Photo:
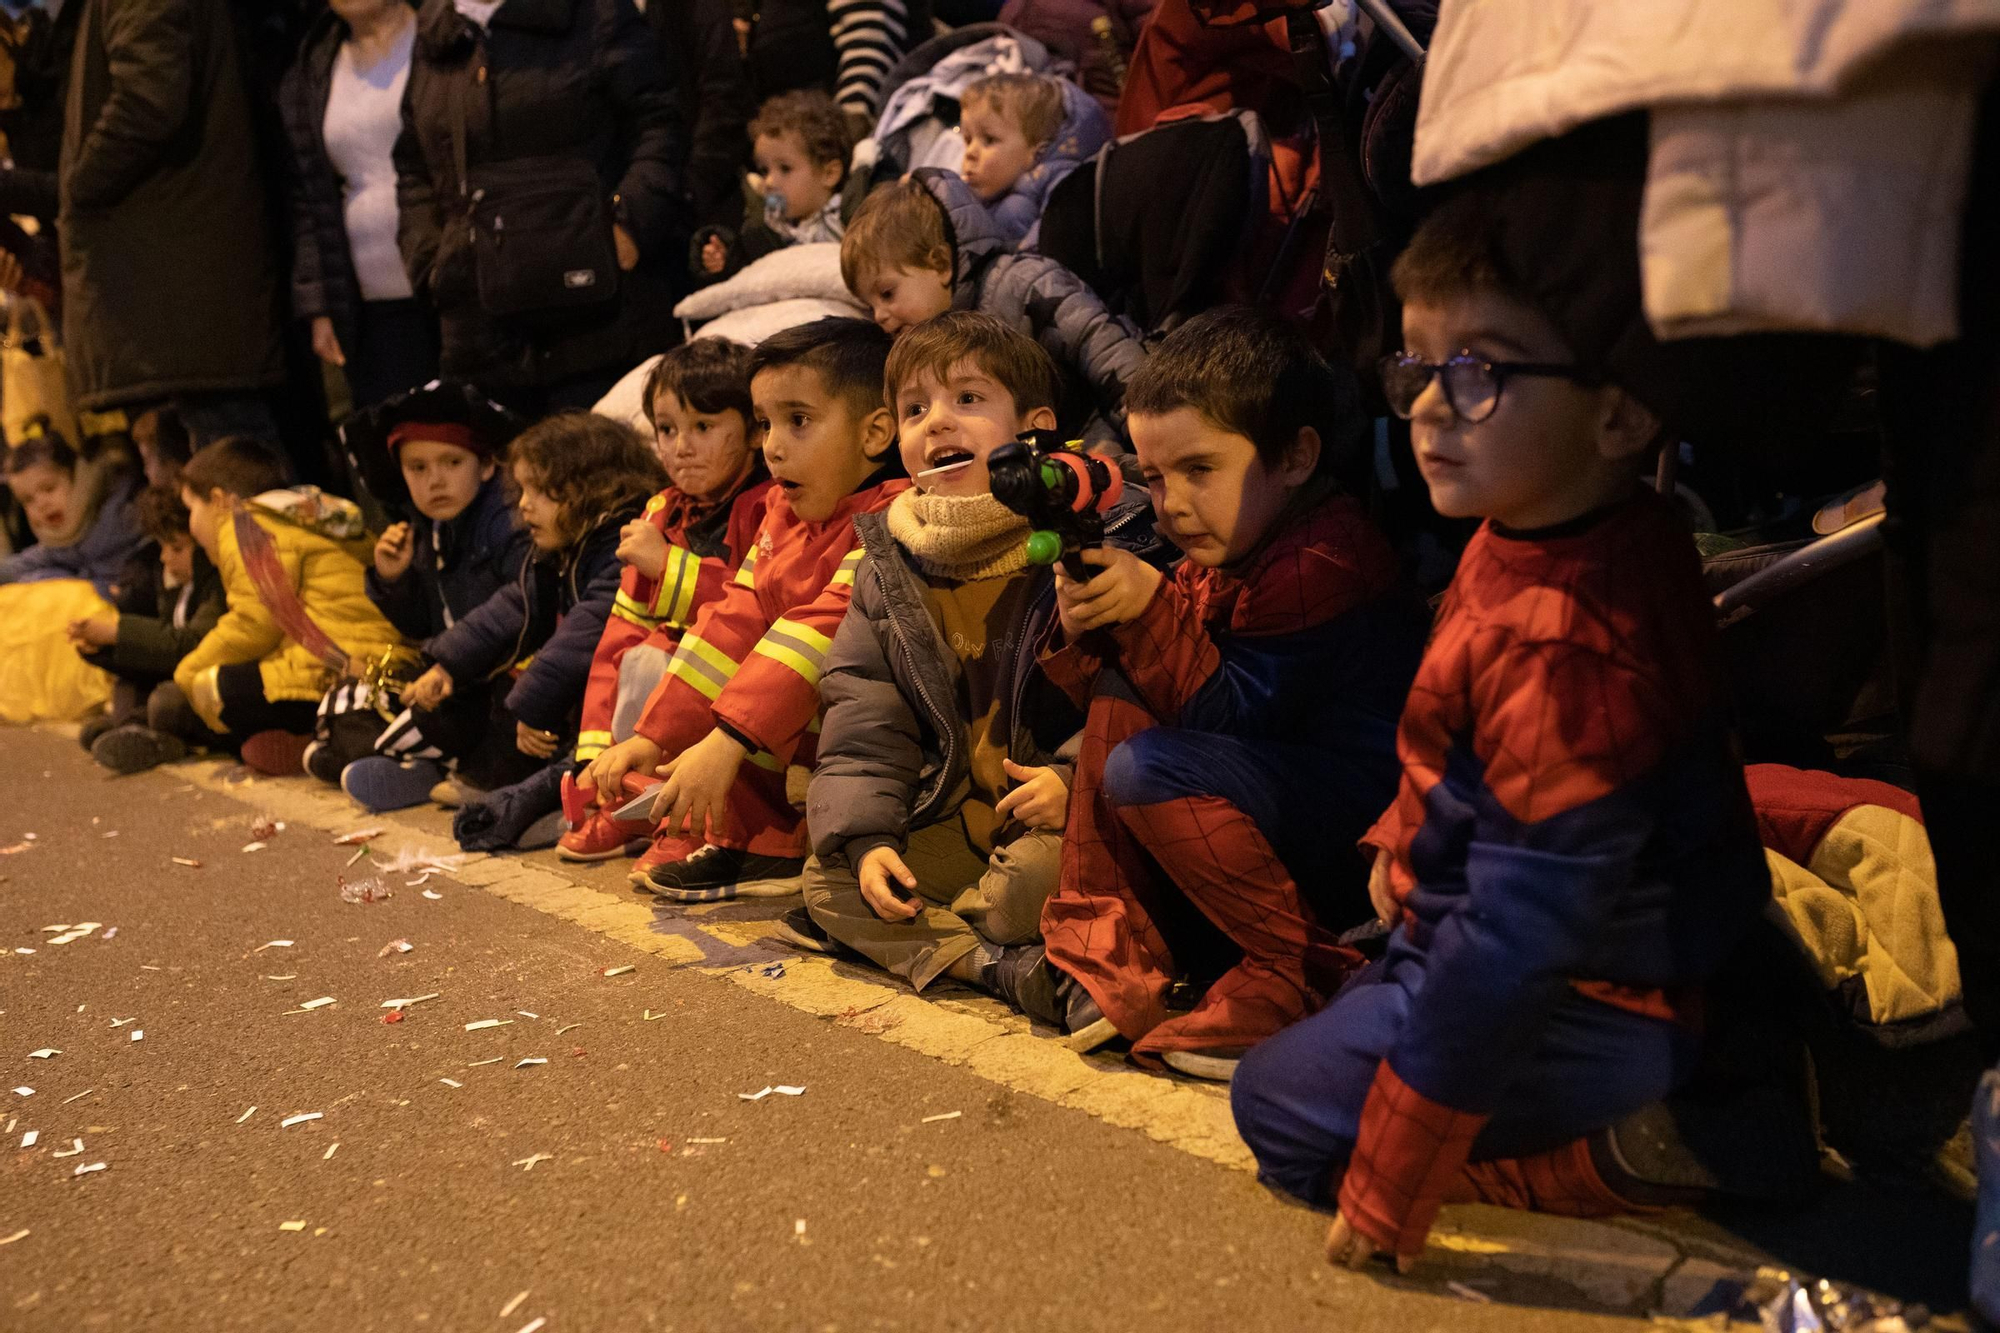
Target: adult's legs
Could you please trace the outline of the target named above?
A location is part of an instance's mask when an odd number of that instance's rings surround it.
[[[428,382],[438,374],[439,336],[436,318],[414,299],[363,302],[358,310],[355,346],[343,349],[346,357],[345,374],[353,406],[357,411],[377,404],[394,394]]]

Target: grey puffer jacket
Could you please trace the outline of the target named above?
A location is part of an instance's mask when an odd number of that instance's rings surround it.
[[[822,724],[807,805],[808,828],[815,856],[854,865],[877,845],[906,850],[910,832],[954,816],[970,790],[970,755],[965,751],[963,721],[954,713],[960,665],[925,605],[922,574],[889,533],[886,513],[857,515],[853,526],[865,554],[856,572],[851,605],[833,640],[821,684]],[[1023,602],[1024,612],[991,646],[1009,664],[1002,688],[1010,758],[1023,765],[1056,767],[1068,783],[1083,717],[1036,666],[1036,653],[1055,614],[1054,574],[1030,567],[1036,594]],[[1160,550],[1146,493],[1130,488],[1107,520],[1107,543],[1155,559]]]
[[[1037,339],[1066,373],[1082,376],[1099,411],[1123,433],[1125,386],[1147,357],[1138,327],[1112,313],[1093,290],[1059,262],[1037,253],[1015,253],[990,213],[958,175],[928,167],[912,174],[943,206],[954,251],[953,309],[975,309]]]

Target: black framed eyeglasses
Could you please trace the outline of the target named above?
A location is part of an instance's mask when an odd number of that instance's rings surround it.
[[[1489,418],[1498,406],[1506,381],[1513,376],[1526,375],[1564,378],[1586,385],[1594,381],[1580,366],[1524,361],[1488,361],[1465,351],[1443,362],[1429,362],[1408,353],[1387,355],[1378,362],[1378,372],[1387,403],[1397,417],[1407,420],[1413,415],[1415,405],[1433,378],[1439,378],[1448,404],[1459,419],[1473,424]]]

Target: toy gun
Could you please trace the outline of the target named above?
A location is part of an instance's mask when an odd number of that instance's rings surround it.
[[[616,795],[625,802],[610,813],[611,817],[618,822],[650,822],[650,808],[662,784],[660,779],[631,770],[624,775],[621,792]],[[571,831],[580,828],[589,817],[593,808],[613,794],[586,790],[576,784],[571,773],[563,773],[560,790],[564,817]]]
[[[1033,527],[1026,544],[1029,562],[1044,566],[1060,560],[1069,578],[1084,582],[1098,571],[1080,561],[1079,552],[1103,545],[1104,516],[1121,497],[1125,479],[1115,466],[1071,447],[1062,447],[1053,431],[1032,431],[994,450],[987,461],[991,492],[1004,506],[1027,519]]]

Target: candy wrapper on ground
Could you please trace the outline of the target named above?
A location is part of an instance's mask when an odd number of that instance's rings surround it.
[[[1928,1309],[1920,1305],[1904,1305],[1892,1299],[1848,1284],[1805,1278],[1778,1270],[1764,1269],[1745,1295],[1745,1302],[1755,1308],[1759,1322],[1766,1333],[1907,1333],[1933,1326]]]
[[[388,899],[392,896],[392,890],[378,877],[372,876],[351,881],[342,874],[337,880],[342,901],[351,904],[371,903]]]

